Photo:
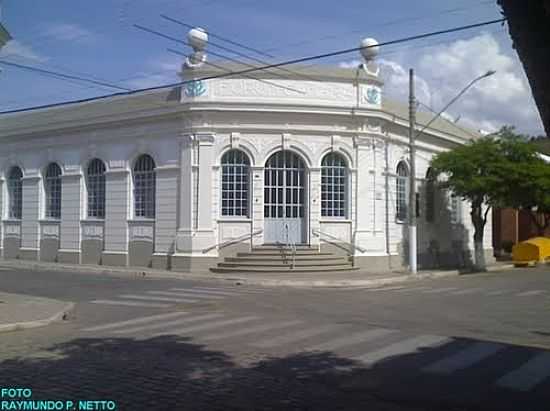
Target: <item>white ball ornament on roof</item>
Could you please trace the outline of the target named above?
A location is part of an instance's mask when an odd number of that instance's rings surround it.
[[[208,33],[202,28],[198,27],[192,29],[188,32],[187,39],[190,46],[196,51],[202,51],[205,49],[208,42]]]
[[[378,41],[373,38],[366,38],[361,41],[360,46],[362,49],[360,50],[361,54],[366,61],[369,62],[373,60],[377,57],[380,48],[378,45]]]

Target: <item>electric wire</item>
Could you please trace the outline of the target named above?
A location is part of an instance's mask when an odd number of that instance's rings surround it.
[[[205,81],[211,79],[224,78],[237,75],[243,75],[275,67],[279,67],[302,63],[326,58],[336,56],[348,54],[374,47],[382,47],[394,44],[397,44],[463,31],[506,22],[506,18],[485,21],[473,24],[465,25],[437,31],[420,34],[397,39],[380,43],[375,46],[370,46],[349,48],[312,56],[308,56],[276,63],[270,65],[257,67],[229,73],[201,77],[201,78],[156,86],[152,87],[133,90],[125,92],[121,92],[89,98],[63,102],[48,105],[38,106],[0,112],[0,114],[9,114],[53,107],[57,107],[69,104],[74,104],[115,97],[127,96],[139,93],[159,90],[181,86],[197,80]]]

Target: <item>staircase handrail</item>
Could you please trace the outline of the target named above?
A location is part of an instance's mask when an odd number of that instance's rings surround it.
[[[237,244],[246,240],[250,238],[251,239],[254,237],[263,233],[263,230],[258,230],[258,231],[248,234],[246,234],[242,236],[219,243],[209,247],[202,250],[202,253],[206,253],[216,248],[221,249],[231,245]]]
[[[368,251],[367,250],[352,243],[327,233],[319,230],[313,229],[312,231],[313,235],[317,236],[317,237],[321,238],[321,236],[325,236],[328,237],[333,240],[336,240],[345,244],[349,246],[354,249],[364,253],[364,252]]]

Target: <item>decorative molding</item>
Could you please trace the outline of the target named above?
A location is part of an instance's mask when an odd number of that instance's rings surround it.
[[[239,148],[241,136],[241,133],[235,132],[231,132],[230,137],[230,145],[232,149],[236,149]]]
[[[204,145],[202,146],[209,145],[213,145],[215,142],[215,135],[213,134],[195,134],[195,141],[197,141],[199,145]]]
[[[40,224],[41,230],[41,238],[44,239],[59,239],[59,230],[60,222],[58,221],[52,221],[40,220],[39,222]]]
[[[82,220],[81,222],[82,240],[103,240],[104,232],[104,221],[88,220]]]
[[[155,223],[154,220],[128,220],[129,230],[129,241],[148,241],[153,242],[154,238],[154,227]]]

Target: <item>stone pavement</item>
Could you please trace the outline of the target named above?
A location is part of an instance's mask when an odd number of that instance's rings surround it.
[[[414,275],[401,271],[385,272],[377,273],[362,271],[339,272],[333,273],[295,273],[281,274],[259,273],[227,274],[218,274],[206,271],[194,272],[179,272],[164,270],[158,270],[142,267],[117,267],[86,265],[78,265],[12,260],[0,260],[0,267],[6,268],[37,271],[62,271],[129,276],[188,279],[224,282],[237,282],[243,284],[263,286],[312,287],[351,287],[372,288],[418,280],[460,275],[462,272],[458,270],[423,270]],[[488,271],[496,271],[513,269],[513,264],[506,263],[497,263],[488,267]]]
[[[73,303],[51,299],[26,295],[0,292],[0,333],[22,329],[44,326],[56,321],[62,320],[65,315],[73,309]]]

